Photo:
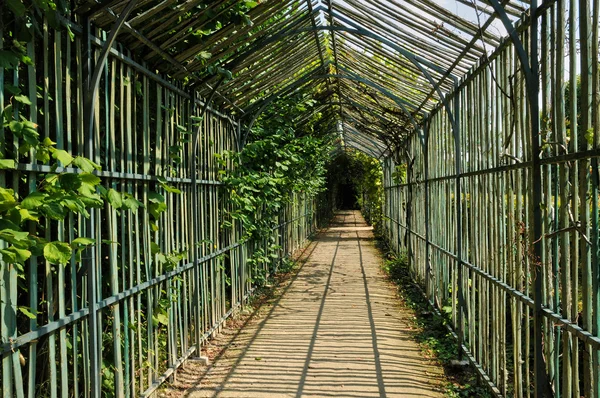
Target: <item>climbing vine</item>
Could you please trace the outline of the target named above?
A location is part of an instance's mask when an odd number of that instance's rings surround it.
[[[294,124],[294,117],[315,106],[314,102],[304,97],[289,98],[273,104],[249,134],[249,143],[239,152],[225,152],[216,156],[221,165],[220,176],[229,191],[234,210],[230,214],[231,218],[240,221],[244,229],[245,239],[253,241],[269,240],[268,252],[259,249],[250,260],[251,263],[265,263],[277,249],[272,238],[272,233],[285,206],[289,204],[294,194],[302,194],[309,198],[313,197],[325,189],[326,162],[330,148],[329,136],[298,135],[302,129],[310,129],[321,120],[321,116],[317,116],[308,124],[300,128]],[[227,160],[232,161],[233,167],[227,168]],[[226,222],[225,227],[232,226]]]
[[[333,195],[337,195],[339,186],[343,184],[348,184],[354,187],[356,194],[355,202],[360,208],[367,222],[372,225],[377,230],[381,224],[383,215],[382,211],[383,197],[383,171],[380,162],[376,159],[361,152],[347,148],[345,152],[331,161],[327,177],[329,189]]]

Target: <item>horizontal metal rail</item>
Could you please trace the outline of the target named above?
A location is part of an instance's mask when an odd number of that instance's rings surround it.
[[[427,241],[425,237],[410,229],[396,220],[394,220],[387,216],[383,217],[393,222],[413,235],[424,241],[427,244],[466,267],[490,282],[532,309],[534,308],[534,300],[522,292],[513,288],[509,285],[478,267],[464,260],[461,260],[453,253],[432,242]],[[575,335],[584,342],[591,345],[596,349],[600,349],[600,338],[595,336],[584,330],[576,324],[564,318],[547,307],[543,307],[542,310],[544,315],[560,326],[564,328]]]
[[[186,184],[191,184],[191,179],[185,178],[164,177],[134,173],[129,173],[109,171],[94,171],[92,174],[105,178],[111,178],[125,180],[143,181],[148,182],[155,181],[159,181],[160,178],[164,178],[167,182]],[[16,165],[17,170],[22,171],[41,173],[84,173],[80,169],[69,167],[53,167],[45,165],[35,164],[26,164],[20,163]],[[223,183],[219,181],[209,180],[198,180],[195,182],[199,185],[223,185]]]
[[[188,263],[166,273],[142,283],[135,287],[106,298],[98,302],[98,310],[100,311],[159,284],[168,281],[181,274],[192,269],[193,267],[211,260],[242,245],[242,243],[237,243],[200,258],[196,264],[192,263]],[[72,313],[56,321],[50,322],[34,330],[19,336],[8,344],[4,344],[0,349],[0,356],[13,351],[46,335],[76,322],[88,316],[90,311],[87,307],[78,311]]]
[[[110,54],[127,65],[170,90],[188,100],[192,98],[190,94],[139,63],[135,61],[130,57],[113,47],[110,50]],[[75,34],[81,35],[84,29],[79,25],[59,15],[58,21],[64,25],[69,27]],[[215,115],[228,120],[236,127],[239,122],[233,119],[228,115],[218,111],[209,106],[206,110]],[[91,41],[93,45],[101,48],[104,44],[104,40],[91,34]],[[195,101],[199,106],[204,106],[205,102],[197,98]]]
[[[417,180],[409,183],[390,185],[383,188],[387,190],[394,188],[399,188],[411,186],[421,185],[427,182],[437,182],[451,180],[458,178],[463,178],[484,175],[494,173],[499,173],[530,168],[533,166],[533,162],[529,161],[523,162],[474,171],[466,171],[458,175],[454,174],[429,178],[427,181],[423,180]],[[539,161],[541,165],[555,165],[575,161],[581,161],[593,158],[600,158],[600,148],[576,152],[567,154],[548,157],[543,158]]]

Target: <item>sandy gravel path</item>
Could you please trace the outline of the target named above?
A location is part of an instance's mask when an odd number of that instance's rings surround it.
[[[239,330],[229,328],[207,347],[210,356],[218,356],[209,367],[190,366],[178,376],[178,384],[192,387],[181,392],[183,396],[196,398],[207,397],[354,397],[441,397],[439,385],[443,378],[442,369],[423,357],[413,336],[410,319],[413,314],[399,303],[394,286],[387,281],[380,268],[382,259],[374,244],[371,230],[357,211],[338,212],[330,228],[320,233],[306,250],[300,270],[281,286],[273,299],[246,320]]]

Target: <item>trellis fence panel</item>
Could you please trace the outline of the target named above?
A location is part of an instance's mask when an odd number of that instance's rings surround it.
[[[540,92],[528,99],[524,67],[510,38],[456,85],[454,93],[447,97],[447,107],[442,105],[425,121],[426,128],[408,141],[408,156],[385,159],[386,235],[394,249],[408,252],[411,270],[430,302],[447,315],[465,354],[498,396],[596,397],[600,392],[600,280],[598,207],[599,203],[600,109],[598,60],[598,1],[584,2],[560,1],[546,3],[535,15],[536,26],[528,18],[515,32],[529,57]],[[400,164],[410,165],[406,181],[394,181],[392,174]],[[537,101],[539,113],[531,112],[529,100]],[[531,47],[531,38],[539,44],[537,54]],[[536,118],[539,123],[539,132],[534,130]]]
[[[210,109],[202,116],[203,101],[181,85],[149,69],[118,44],[112,49],[103,69],[94,115],[95,130],[90,153],[86,153],[84,130],[85,40],[80,26],[69,21],[74,38],[64,29],[57,31],[44,24],[42,36],[33,38],[26,48],[34,64],[22,71],[0,71],[0,95],[8,81],[27,93],[32,106],[15,106],[14,112],[38,124],[41,137],[55,141],[57,148],[89,158],[103,167],[97,174],[105,187],[136,197],[144,206],[136,210],[117,210],[107,205],[102,209],[92,211],[90,220],[73,214],[61,222],[47,221],[43,231],[31,230],[51,240],[71,241],[85,235],[98,243],[77,262],[75,256],[67,266],[54,266],[34,256],[22,272],[12,264],[0,263],[1,389],[2,397],[88,397],[97,382],[101,396],[149,396],[190,356],[199,356],[199,347],[244,302],[255,287],[255,273],[269,273],[267,264],[262,270],[247,265],[253,249],[267,242],[245,242],[238,222],[228,219],[229,204],[227,190],[218,180],[218,166],[214,154],[229,150],[239,150],[240,128],[237,121]],[[298,195],[282,213],[272,237],[281,247],[281,258],[298,248],[316,227],[315,200]],[[23,156],[15,171],[0,170],[0,184],[24,196],[36,190],[41,181],[50,174],[77,170],[52,169]],[[96,59],[106,34],[96,30],[91,36],[92,56]],[[12,137],[3,130],[0,134],[0,151],[13,144]],[[198,155],[197,170],[191,170],[193,151]],[[90,359],[94,352],[99,361],[96,373]],[[0,96],[0,108],[1,113],[9,98]],[[92,272],[97,282],[91,289],[88,280]],[[31,319],[18,309],[24,308],[36,316]],[[192,148],[193,135],[198,134],[198,148]],[[90,318],[95,317],[97,328],[90,328]],[[164,188],[164,181],[182,193]],[[231,228],[223,228],[225,220],[231,223]]]

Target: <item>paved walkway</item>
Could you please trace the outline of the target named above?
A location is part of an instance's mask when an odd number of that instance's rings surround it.
[[[185,392],[187,397],[413,397],[442,397],[438,387],[442,379],[442,370],[423,358],[413,338],[409,320],[413,315],[400,305],[393,286],[388,282],[380,269],[382,257],[374,245],[372,232],[358,211],[339,212],[329,229],[319,234],[307,249],[300,270],[282,289],[281,296],[264,308],[238,331],[228,330],[214,342],[222,353],[209,368],[192,372],[188,369],[182,377],[195,386]]]

